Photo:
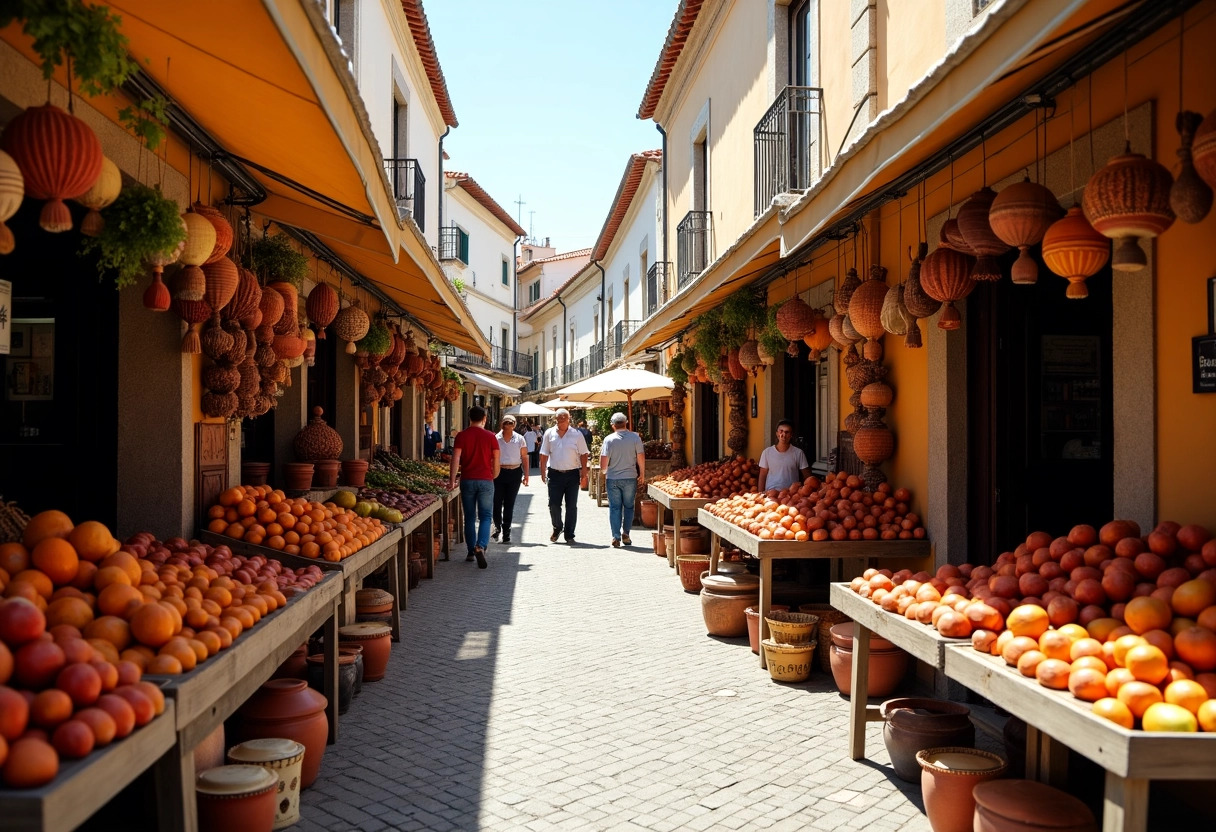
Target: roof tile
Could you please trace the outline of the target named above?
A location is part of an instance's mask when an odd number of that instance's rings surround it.
[[[438,58],[434,42],[423,7],[422,0],[401,0],[402,7],[431,86],[432,92],[446,125],[454,128],[458,125],[444,76]]]
[[[703,0],[680,0],[668,32],[667,36],[647,86],[637,114],[638,119],[651,119],[662,96],[671,73],[681,54],[689,34],[696,22]]]
[[[623,175],[610,212],[593,249],[592,260],[601,260],[606,254],[626,214],[639,186],[647,161],[662,161],[662,150],[649,150],[632,154]]]

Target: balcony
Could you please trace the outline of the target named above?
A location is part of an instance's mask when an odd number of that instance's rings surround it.
[[[493,371],[523,377],[531,377],[533,373],[533,355],[519,352],[497,345],[491,345],[491,358],[487,360],[483,355],[457,350],[455,354],[454,360],[471,367],[478,367]]]
[[[439,257],[440,261],[451,260],[457,260],[467,265],[469,261],[469,235],[455,225],[447,227],[440,227],[439,232]]]
[[[777,195],[808,189],[821,177],[823,168],[822,116],[823,110],[823,94],[821,88],[786,86],[754,129],[754,211],[756,217],[767,210]]]
[[[603,360],[605,365],[622,358],[623,356],[622,346],[629,337],[641,327],[642,322],[634,320],[618,321],[610,331],[607,343],[605,346]]]
[[[677,274],[678,288],[682,289],[702,273],[710,262],[710,244],[712,233],[712,214],[707,211],[689,211],[677,226]]]
[[[400,217],[411,217],[421,231],[425,231],[425,177],[417,160],[410,158],[394,158],[384,160],[387,173],[393,188],[393,193]]]
[[[650,317],[660,307],[669,300],[669,282],[672,269],[670,262],[655,262],[648,270],[646,280],[646,317]]]

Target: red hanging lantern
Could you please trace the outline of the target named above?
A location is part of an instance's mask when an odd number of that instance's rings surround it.
[[[990,187],[984,187],[971,196],[961,208],[957,220],[959,229],[968,247],[975,253],[976,258],[971,278],[977,281],[995,281],[1001,278],[1000,266],[994,259],[1009,250],[1010,246],[995,234],[989,222],[989,211],[997,195]]]
[[[240,277],[237,289],[232,299],[224,311],[226,316],[241,323],[244,328],[255,328],[260,322],[259,308],[262,295],[260,286],[255,275],[250,269],[240,268]],[[259,316],[257,324],[252,323],[255,315]]]
[[[800,296],[796,295],[781,305],[776,312],[776,327],[783,337],[790,341],[794,341],[800,339],[812,329],[814,322],[814,316],[815,310],[803,301]]]
[[[1088,291],[1085,281],[1103,268],[1110,257],[1110,245],[1108,239],[1094,229],[1086,219],[1080,206],[1075,204],[1063,218],[1054,223],[1049,227],[1042,240],[1042,256],[1050,271],[1070,281],[1065,296],[1075,299],[1088,297]]]
[[[282,296],[284,303],[284,310],[282,315],[274,326],[276,335],[291,335],[298,334],[298,291],[293,284],[283,281],[277,281],[269,284],[268,288],[278,292]]]
[[[924,259],[920,271],[920,284],[926,295],[944,304],[937,326],[946,330],[955,330],[961,327],[961,317],[953,304],[967,297],[976,286],[971,276],[973,262],[971,257],[955,250],[944,239],[941,245]]]
[[[162,272],[158,270],[153,273],[153,281],[143,295],[143,305],[151,311],[158,312],[168,311],[172,299],[167,287],[162,280]]]
[[[48,200],[40,213],[40,226],[48,232],[57,233],[72,229],[71,213],[63,200],[83,196],[100,177],[103,161],[101,143],[86,123],[60,108],[49,104],[31,107],[10,121],[0,136],[0,148],[11,154],[23,174],[26,194],[35,199]]]
[[[329,326],[337,315],[340,303],[337,292],[326,283],[319,283],[309,293],[306,303],[306,313],[309,319],[317,328],[317,336],[320,340],[325,338],[325,328]]]
[[[1173,225],[1175,217],[1169,201],[1173,178],[1168,169],[1143,155],[1130,152],[1130,142],[1122,154],[1111,159],[1105,166],[1094,173],[1084,189],[1082,204],[1086,218],[1099,233],[1117,241],[1111,262],[1114,269],[1122,271],[1135,271],[1147,265],[1147,258],[1138,243],[1139,238],[1152,239]]]
[[[202,268],[206,280],[205,299],[216,317],[232,298],[240,282],[240,273],[238,267],[230,259],[221,256],[218,260],[207,262]]]
[[[189,354],[198,354],[202,352],[199,330],[200,326],[212,316],[212,310],[204,300],[191,301],[181,298],[178,293],[178,283],[182,275],[183,269],[174,276],[171,294],[174,295],[170,308],[188,327],[182,341],[182,353]]]

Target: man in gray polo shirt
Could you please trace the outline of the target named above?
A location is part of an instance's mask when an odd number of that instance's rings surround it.
[[[627,428],[627,416],[619,412],[610,417],[614,432],[603,440],[600,462],[601,470],[605,472],[606,488],[609,500],[609,519],[613,547],[619,547],[623,541],[625,545],[631,545],[629,533],[632,525],[637,488],[644,480],[645,465],[644,446],[640,436]]]

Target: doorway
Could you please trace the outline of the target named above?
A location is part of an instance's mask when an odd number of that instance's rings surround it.
[[[784,402],[782,414],[774,414],[773,424],[783,418],[792,421],[794,425],[794,437],[793,444],[802,449],[807,459],[813,467],[818,458],[816,438],[819,431],[817,393],[820,382],[821,367],[819,362],[812,362],[802,355],[802,347],[799,345],[799,356],[795,358],[783,353]],[[765,437],[765,445],[770,444],[775,437]]]
[[[712,384],[697,384],[695,412],[698,416],[698,444],[696,458],[697,462],[711,461],[719,459],[720,453],[719,427],[720,421],[720,397],[714,390]]]

